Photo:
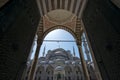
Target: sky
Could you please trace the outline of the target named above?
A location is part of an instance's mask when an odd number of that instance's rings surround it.
[[[75,53],[75,55],[78,57],[79,57],[79,53],[78,48],[76,44],[76,42],[49,42],[43,41],[43,42],[40,49],[39,56],[40,58],[42,56],[44,48],[45,46],[45,55],[46,55],[48,50],[53,50],[58,48],[62,48],[66,50],[70,50],[73,55],[73,46],[75,50],[76,55]],[[57,29],[55,30],[54,30],[48,33],[44,39],[45,40],[66,40],[75,41],[74,37],[71,35],[72,34],[62,29]],[[33,59],[37,44],[36,41],[33,47],[31,58],[32,59]],[[83,54],[84,52],[84,47],[83,49]],[[86,60],[86,55],[84,55],[85,57]]]
[[[46,50],[46,54],[48,50],[54,50],[52,49],[62,48],[66,50],[70,50],[72,54],[73,52],[73,47],[74,47],[76,55],[77,56],[79,56],[78,51],[78,49],[76,45],[76,42],[56,42],[58,41],[52,42],[48,42],[44,41],[41,47],[40,52],[41,54],[38,56],[42,56],[43,51],[44,47],[46,48],[45,52]],[[70,40],[75,41],[74,37],[68,32],[64,30],[60,29],[55,29],[57,30],[54,30],[47,34],[45,38],[43,39],[46,40]]]

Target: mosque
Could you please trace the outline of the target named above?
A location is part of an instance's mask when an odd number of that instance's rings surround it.
[[[0,0],[0,76],[0,80],[97,80],[111,80],[120,80],[120,0]],[[62,29],[71,33],[75,39],[77,47],[79,51],[80,58],[74,55],[69,51],[60,48],[52,50],[50,50],[38,59],[40,49],[44,39],[47,34],[56,29]],[[83,54],[82,55],[81,44],[82,40],[81,37],[83,33],[85,33],[92,59],[94,59],[89,61],[89,55],[87,55],[88,60],[86,61]],[[30,54],[31,56],[31,51],[33,46],[35,40],[37,44],[34,59],[29,61]],[[36,35],[38,36],[37,40],[35,39]]]
[[[45,56],[45,52],[44,50],[43,55],[44,56],[39,57],[37,65],[36,70],[34,77],[34,80],[85,80],[84,77],[84,76],[83,72],[80,58],[75,56],[74,48],[73,51],[73,55],[70,50],[65,50],[61,48],[58,48],[53,50],[48,50],[47,54],[46,55],[45,57],[44,54]],[[93,62],[90,60],[86,60],[86,62],[88,69],[90,77],[91,80],[97,80],[96,77],[95,73],[94,66]],[[26,74],[25,78],[24,76],[24,80],[27,80],[28,76],[28,72],[31,70],[29,70],[31,65],[31,60],[30,60],[27,67],[25,75]]]

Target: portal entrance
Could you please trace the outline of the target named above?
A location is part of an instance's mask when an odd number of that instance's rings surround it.
[[[38,61],[39,61],[38,57],[39,55],[39,51],[46,35],[50,32],[56,29],[61,29],[65,30],[69,32],[74,36],[78,49],[80,57],[80,60],[81,62],[76,63],[76,61],[70,62],[72,61],[66,61],[67,57],[65,60],[66,64],[71,64],[72,62],[72,65],[81,64],[82,68],[82,72],[84,76],[83,80],[90,80],[90,74],[88,70],[88,65],[92,65],[90,64],[92,63],[88,64],[90,60],[90,56],[87,62],[85,59],[84,54],[82,47],[82,36],[84,32],[83,27],[83,26],[80,19],[77,18],[77,16],[71,13],[64,10],[56,10],[54,11],[49,13],[43,16],[43,17],[40,22],[37,32],[37,34],[36,34],[38,37],[37,42],[37,46],[35,54],[35,57],[33,61],[32,66],[33,66],[35,67],[31,67],[29,76],[29,80],[30,80],[34,79],[35,75],[34,72],[35,74],[35,70],[37,67]],[[55,71],[58,73],[54,73],[53,79],[55,80],[68,79],[73,79],[71,78],[70,77],[71,73],[74,73],[72,72],[68,72],[69,76],[66,77],[68,78],[65,78],[66,74],[67,73],[63,74],[65,72],[60,70]],[[42,64],[47,64],[48,62],[47,63],[46,59],[48,60],[48,58],[43,58],[42,60]],[[85,43],[84,45],[86,48],[83,48],[87,51],[84,52],[87,52],[87,56],[88,58],[89,54],[87,50],[88,45],[87,47]],[[61,18],[61,14],[58,13],[60,12],[67,14],[63,16],[66,16]],[[78,75],[80,75],[80,72],[77,71],[76,74],[78,74],[77,79],[78,79],[82,78]],[[53,57],[49,59],[50,60],[56,58],[54,57]],[[63,54],[62,58],[60,55],[61,59],[65,56]],[[50,61],[50,63],[52,62],[54,65],[54,61],[51,61]],[[85,38],[84,40],[86,40]],[[48,52],[50,52],[49,50]],[[71,58],[70,60],[72,60]],[[59,15],[56,15],[57,14]],[[58,55],[57,56],[58,58]],[[99,74],[98,75],[99,77]]]
[[[54,79],[52,80],[65,80],[65,71],[63,67],[61,66],[59,66],[55,68],[54,73]]]

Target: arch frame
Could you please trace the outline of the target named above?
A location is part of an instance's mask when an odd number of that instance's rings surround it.
[[[38,38],[37,43],[39,44],[40,42],[40,46],[43,41],[46,35],[50,32],[56,29],[62,29],[70,33],[74,38],[77,44],[80,44],[81,42],[81,36],[83,32],[83,28],[81,24],[81,19],[77,18],[76,21],[76,26],[74,26],[74,29],[76,30],[73,30],[67,26],[63,25],[56,25],[51,27],[44,31],[43,28],[43,24],[42,26],[43,22],[43,19],[40,20],[37,31],[36,34],[37,32]]]
[[[49,35],[49,31],[50,32],[57,29],[62,29],[70,33],[74,38],[76,41],[78,39],[77,35],[74,31],[67,27],[62,25],[58,25],[54,26],[50,28],[44,32],[43,33],[43,38],[42,36],[43,40],[48,33]]]

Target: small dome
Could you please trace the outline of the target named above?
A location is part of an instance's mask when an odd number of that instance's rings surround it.
[[[79,60],[81,59],[77,57],[73,57],[73,60]]]
[[[50,60],[61,59],[67,60],[71,58],[70,53],[69,53],[63,49],[62,48],[59,48],[55,49],[51,51],[50,50],[46,56],[46,59]]]
[[[49,61],[49,64],[54,64],[54,61]]]
[[[46,64],[48,62],[44,61],[41,61],[40,64]]]
[[[79,61],[73,61],[72,64],[79,65],[82,63]]]
[[[56,70],[60,70],[58,71],[63,70],[64,70],[64,67],[62,66],[58,66],[54,69]]]
[[[65,61],[62,59],[56,59],[56,61]]]
[[[56,59],[55,62],[60,62],[65,63],[65,60],[61,59]]]
[[[65,64],[71,64],[71,61],[65,61]]]
[[[39,60],[41,61],[45,60],[45,57],[40,57]]]

